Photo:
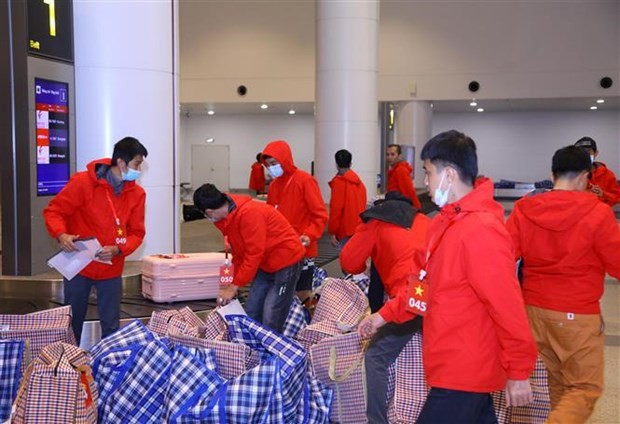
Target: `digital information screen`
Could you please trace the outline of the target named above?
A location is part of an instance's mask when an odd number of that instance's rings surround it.
[[[28,0],[27,6],[28,18],[28,49],[29,53],[53,58],[70,62],[73,62],[73,33],[72,0]]]
[[[69,100],[67,83],[35,78],[35,99],[36,133],[37,181],[37,196],[55,195],[63,188],[68,181],[70,176],[69,149]]]

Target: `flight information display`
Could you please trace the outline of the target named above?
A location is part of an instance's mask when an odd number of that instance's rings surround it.
[[[68,181],[70,176],[69,149],[69,100],[67,83],[35,78],[35,99],[36,133],[37,187],[37,196],[55,195],[63,188]]]
[[[71,62],[73,62],[74,57],[73,52],[73,31],[72,0],[28,0],[27,6],[28,20],[28,53]]]

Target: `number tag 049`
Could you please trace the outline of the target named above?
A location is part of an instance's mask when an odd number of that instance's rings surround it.
[[[219,279],[220,283],[220,285],[226,286],[224,285],[229,285],[233,283],[234,275],[234,266],[231,264],[225,264],[220,267]]]
[[[428,284],[415,278],[416,279],[410,279],[408,286],[407,301],[406,310],[422,316],[426,315],[428,302]]]

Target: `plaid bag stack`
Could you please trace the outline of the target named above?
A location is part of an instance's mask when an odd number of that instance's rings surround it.
[[[17,340],[0,340],[0,422],[4,422],[10,418],[12,406],[16,396],[23,370],[22,366],[26,352],[25,342]]]
[[[357,333],[346,334],[327,338],[322,340],[310,348],[310,361],[315,374],[320,382],[334,390],[334,398],[330,418],[332,422],[357,424],[367,422],[366,413],[366,390],[364,366],[364,356],[365,344]]]
[[[421,333],[415,333],[390,368],[392,372],[390,374],[391,380],[389,386],[393,387],[393,391],[389,388],[387,393],[394,393],[388,404],[388,418],[391,423],[398,424],[404,424],[414,422],[419,415],[427,397],[428,389],[425,378],[423,365],[422,344],[422,337]]]
[[[194,332],[196,328],[205,326],[205,323],[188,307],[184,307],[178,310],[174,309],[162,311],[153,311],[147,327],[161,337],[165,337],[170,329],[174,328],[185,334]]]
[[[295,339],[301,330],[302,330],[307,326],[310,321],[310,316],[308,311],[301,303],[297,296],[294,296],[292,304],[285,322],[282,334],[287,337]]]
[[[97,408],[98,392],[92,377],[87,355],[84,351],[73,345],[59,342],[48,345],[42,349],[39,355],[26,369],[15,403],[15,414],[12,419],[12,423],[20,424],[25,423],[97,423]]]
[[[70,344],[76,345],[75,337],[71,328],[71,309],[69,305],[30,314],[22,315],[0,315],[0,339],[9,339],[27,341],[29,344],[32,357],[36,358],[41,350],[47,345],[57,342],[64,342]]]

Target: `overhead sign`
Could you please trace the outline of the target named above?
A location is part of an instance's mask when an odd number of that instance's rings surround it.
[[[28,16],[28,50],[29,54],[39,55],[70,62],[74,61],[73,48],[73,35],[72,0],[28,0],[27,6]]]

